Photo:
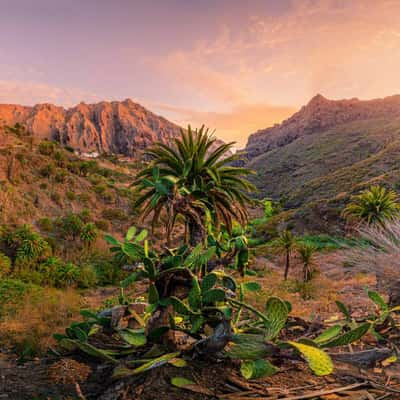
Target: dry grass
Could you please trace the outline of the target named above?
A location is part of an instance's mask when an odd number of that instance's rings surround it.
[[[366,287],[375,287],[376,281],[374,275],[361,272],[362,270],[357,268],[347,269],[343,267],[343,262],[346,258],[346,252],[338,251],[318,254],[316,261],[320,272],[308,283],[302,283],[302,264],[296,257],[292,257],[292,264],[288,282],[283,280],[284,261],[279,257],[270,257],[270,261],[258,256],[253,267],[257,272],[258,277],[245,277],[246,280],[257,281],[263,289],[259,292],[249,293],[246,298],[248,302],[260,310],[264,309],[267,298],[271,296],[277,296],[290,302],[293,308],[292,315],[311,320],[319,318],[323,320],[339,314],[335,300],[339,300],[347,304],[356,312],[364,313],[369,311],[372,305],[364,289]]]
[[[0,324],[0,337],[3,345],[9,346],[15,348],[20,355],[27,356],[31,356],[44,353],[48,348],[54,344],[53,333],[58,332],[62,332],[73,321],[79,319],[79,311],[82,305],[82,298],[74,289],[60,290],[47,288],[42,290],[39,295],[36,293],[29,293],[24,297],[22,305],[16,312],[9,315],[5,315]]]
[[[386,223],[385,226],[378,226],[364,227],[359,230],[360,235],[368,245],[351,249],[348,253],[348,260],[353,267],[358,267],[368,272],[375,273],[381,281],[388,281],[393,279],[397,280],[400,272],[400,219],[395,221]]]

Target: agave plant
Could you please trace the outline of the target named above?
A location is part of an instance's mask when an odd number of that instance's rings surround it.
[[[239,156],[230,154],[233,143],[218,145],[215,139],[204,126],[194,132],[189,126],[187,131],[181,131],[181,136],[174,140],[174,145],[170,146],[160,143],[147,150],[147,155],[152,159],[151,163],[138,174],[137,180],[133,184],[141,194],[134,206],[141,207],[142,218],[152,213],[153,225],[159,222],[161,214],[165,212],[167,223],[166,229],[168,240],[172,232],[178,215],[183,216],[189,235],[189,242],[192,247],[205,240],[206,232],[206,216],[210,215],[215,226],[219,227],[222,222],[230,232],[234,221],[244,224],[247,220],[247,212],[246,203],[252,202],[247,193],[255,190],[254,186],[244,178],[253,171],[229,165]]]

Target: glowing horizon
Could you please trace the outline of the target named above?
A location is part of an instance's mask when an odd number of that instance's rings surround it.
[[[174,0],[149,2],[122,0],[113,1],[97,0],[58,2],[51,0],[0,0],[0,31],[4,39],[0,45],[0,102],[32,105],[43,101],[68,106],[79,103],[131,98],[153,111],[179,124],[208,125],[221,139],[238,142],[238,147],[243,147],[249,134],[285,119],[318,92],[331,99],[358,97],[364,99],[388,96],[400,92],[400,1],[344,0],[250,0],[246,2],[238,0]]]

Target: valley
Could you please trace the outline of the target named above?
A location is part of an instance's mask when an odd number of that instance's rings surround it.
[[[255,393],[269,393],[269,400],[329,391],[334,394],[351,381],[360,393],[384,396],[385,379],[390,368],[368,369],[368,383],[361,384],[327,347],[318,337],[336,332],[329,340],[347,357],[347,345],[357,356],[376,347],[385,354],[397,340],[398,316],[394,299],[397,294],[397,270],[389,261],[398,248],[395,240],[389,247],[380,272],[375,265],[374,239],[383,234],[381,246],[388,244],[384,231],[359,232],[367,218],[353,210],[368,199],[368,218],[386,218],[392,237],[396,238],[398,205],[400,104],[399,97],[364,102],[356,100],[332,101],[318,95],[286,122],[250,136],[247,147],[234,155],[230,145],[212,137],[207,129],[184,130],[130,101],[81,105],[67,110],[50,105],[26,106],[0,106],[3,124],[0,130],[0,366],[3,376],[0,387],[5,399],[123,399],[126,393],[133,398],[153,399],[154,381],[164,399],[179,399],[184,392],[191,399],[228,399]],[[232,348],[246,343],[247,337],[253,338],[259,359]],[[222,346],[212,342],[226,321],[231,321]],[[321,367],[308,352],[311,345],[324,360]],[[204,344],[222,364],[214,363],[199,346]],[[214,380],[206,371],[211,367],[224,378]],[[180,365],[189,367],[176,380]],[[274,348],[273,353],[265,352],[266,343]],[[282,340],[297,350],[281,347]],[[277,332],[271,336],[271,323],[277,326]],[[376,211],[378,200],[386,206]],[[262,373],[253,368],[262,363]],[[359,260],[360,251],[368,263]],[[288,380],[296,379],[296,389]],[[270,385],[280,388],[270,393]],[[259,342],[260,335],[269,341]]]

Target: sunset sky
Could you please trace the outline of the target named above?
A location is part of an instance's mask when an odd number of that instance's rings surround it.
[[[244,145],[249,134],[286,118],[318,92],[329,98],[375,98],[400,93],[400,0],[142,0],[0,0],[0,102],[28,104],[47,101],[68,107],[81,101],[120,100],[131,98],[159,114],[181,124],[192,123],[195,127],[203,123],[216,129],[217,135],[226,140],[237,140],[239,148]]]

